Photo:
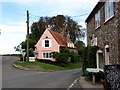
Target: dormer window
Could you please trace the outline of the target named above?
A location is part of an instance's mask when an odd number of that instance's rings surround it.
[[[70,43],[70,47],[72,47],[72,43]]]
[[[68,45],[69,48],[69,41],[67,45]]]
[[[100,9],[95,15],[95,29],[97,29],[100,25]]]

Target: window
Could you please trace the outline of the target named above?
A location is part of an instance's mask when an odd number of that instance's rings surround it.
[[[109,20],[110,18],[114,16],[114,9],[113,0],[107,0],[105,4],[105,21]]]
[[[45,59],[51,58],[51,52],[44,52],[43,54],[43,58],[47,58]]]
[[[45,47],[49,47],[49,40],[45,40]]]
[[[69,41],[67,45],[68,45],[69,48]]]
[[[72,43],[70,43],[70,47],[72,47]]]
[[[102,53],[98,53],[99,63],[98,61],[99,65],[99,68],[102,69],[103,69],[103,54]]]
[[[48,38],[48,36],[45,37]]]
[[[103,72],[103,52],[100,50],[98,50],[96,54],[97,65],[97,69],[98,69]]]
[[[52,40],[48,39],[44,39],[46,40],[42,40],[42,48],[48,48],[52,47]]]
[[[100,9],[95,15],[95,28],[98,28],[100,25]]]

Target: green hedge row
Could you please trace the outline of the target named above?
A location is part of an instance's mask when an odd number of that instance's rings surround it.
[[[82,55],[82,59],[84,64],[83,63],[83,68],[96,68],[96,52],[98,48],[97,46],[87,46],[89,47],[85,47],[81,55]]]
[[[52,57],[56,59],[56,62],[62,65],[63,66],[64,66],[69,63],[74,63],[78,61],[79,61],[79,54],[75,52],[70,52],[68,49],[62,48],[59,54],[59,52],[52,52]]]

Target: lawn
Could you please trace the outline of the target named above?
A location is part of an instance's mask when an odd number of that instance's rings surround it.
[[[82,67],[83,63],[81,62],[73,63],[69,63],[71,64],[64,66],[66,67],[62,67],[54,65],[41,62],[26,62],[22,63],[18,62],[15,62],[16,65],[27,66],[31,65],[29,66],[33,65],[37,65],[46,70],[66,70],[78,68]]]

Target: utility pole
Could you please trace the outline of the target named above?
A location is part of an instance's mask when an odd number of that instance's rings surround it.
[[[27,62],[29,62],[29,11],[27,9],[27,23],[26,21],[27,25]]]

